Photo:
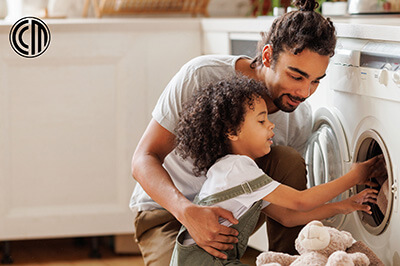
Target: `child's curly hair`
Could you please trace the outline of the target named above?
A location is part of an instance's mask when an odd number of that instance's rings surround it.
[[[264,95],[266,90],[265,85],[257,81],[242,76],[238,77],[235,76],[225,80],[210,84],[196,92],[184,105],[176,131],[176,149],[182,158],[191,157],[194,161],[194,166],[193,173],[198,176],[204,173],[220,158],[231,152],[230,143],[228,139],[228,134],[235,134],[239,132],[246,112],[246,106],[253,110],[255,99]]]

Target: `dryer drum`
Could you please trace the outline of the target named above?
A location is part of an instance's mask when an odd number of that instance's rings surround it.
[[[391,188],[393,178],[391,172],[390,158],[384,143],[378,134],[372,129],[361,134],[355,152],[355,157],[356,162],[362,162],[379,155],[383,154],[386,165],[386,175],[377,178],[373,178],[372,181],[379,185],[375,189],[379,190],[377,204],[370,203],[372,214],[370,215],[364,212],[359,211],[358,215],[364,226],[369,232],[375,235],[381,234],[384,230],[389,222],[392,204],[392,194],[389,188]],[[359,185],[354,188],[356,193],[360,192],[367,187],[363,185]]]

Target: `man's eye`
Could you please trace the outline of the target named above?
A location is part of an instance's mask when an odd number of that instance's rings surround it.
[[[302,77],[299,77],[291,76],[293,79],[297,81],[302,80]]]
[[[312,83],[317,84],[321,83],[320,82],[319,80],[314,80],[316,81],[312,81]]]

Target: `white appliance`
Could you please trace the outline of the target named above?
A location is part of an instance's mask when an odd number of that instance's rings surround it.
[[[393,0],[384,1],[376,0],[349,0],[348,3],[348,13],[351,14],[395,14],[399,13],[400,9],[400,5],[399,1]]]
[[[314,132],[306,151],[305,157],[309,173],[309,186],[317,185],[339,177],[348,171],[352,163],[366,160],[379,154],[383,154],[387,169],[387,177],[382,180],[374,180],[381,184],[378,188],[380,192],[378,204],[371,204],[373,214],[369,215],[362,212],[355,212],[348,215],[339,215],[325,221],[327,224],[351,232],[354,238],[362,241],[368,245],[386,265],[400,265],[400,223],[398,181],[400,157],[400,83],[400,43],[381,42],[369,40],[351,39],[338,39],[335,55],[332,59],[328,69],[327,81],[324,85],[327,93],[326,106],[316,110],[314,118]],[[362,190],[364,186],[356,186],[336,199],[347,197]]]

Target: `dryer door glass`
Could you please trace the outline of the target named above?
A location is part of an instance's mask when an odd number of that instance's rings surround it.
[[[356,162],[361,162],[382,154],[386,165],[386,175],[371,179],[379,186],[375,187],[379,192],[377,202],[376,204],[368,203],[371,208],[372,214],[370,215],[364,212],[358,211],[359,217],[364,227],[371,233],[375,235],[379,235],[383,232],[390,220],[390,217],[393,199],[393,194],[390,189],[392,187],[393,179],[390,157],[388,151],[384,142],[378,133],[372,130],[368,130],[361,134],[358,140],[355,151],[355,158]],[[359,193],[367,187],[363,185],[357,185],[354,192]]]
[[[308,188],[328,182],[341,176],[343,172],[343,166],[338,142],[334,132],[330,125],[326,123],[322,123],[318,129],[313,133],[308,143],[304,156],[306,163],[307,173],[308,171],[307,180],[307,184]],[[339,226],[344,219],[344,215],[339,215],[325,221],[326,223],[332,226]],[[340,201],[343,197],[347,197],[343,194],[330,201],[333,202]]]
[[[308,173],[308,187],[310,187],[326,183],[341,176],[343,171],[342,166],[340,152],[337,140],[331,127],[326,124],[322,124],[317,131],[313,133],[309,141],[305,154],[306,165]],[[341,196],[339,196],[332,201],[339,201]]]

